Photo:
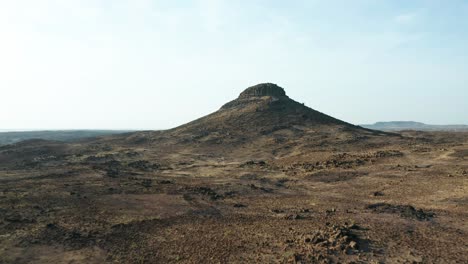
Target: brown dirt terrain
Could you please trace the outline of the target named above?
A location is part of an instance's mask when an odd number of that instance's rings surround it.
[[[239,98],[225,105],[217,112],[172,130],[140,132],[70,143],[36,140],[0,147],[0,263],[367,263],[468,263],[468,132],[414,132],[386,133],[364,129],[330,117],[289,99],[282,89],[272,84],[263,84],[244,91]]]

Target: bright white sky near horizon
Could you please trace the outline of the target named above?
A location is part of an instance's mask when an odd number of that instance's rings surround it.
[[[237,97],[244,88],[262,82],[272,82],[284,87],[290,97],[315,109],[354,124],[394,120],[411,120],[434,124],[468,124],[468,1],[458,0],[423,1],[391,0],[300,0],[294,1],[272,0],[196,0],[192,1],[106,0],[0,0],[0,129],[162,129],[176,126],[215,111],[224,103]]]

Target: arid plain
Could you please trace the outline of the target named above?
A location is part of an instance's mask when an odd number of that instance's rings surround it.
[[[290,99],[283,89],[273,84],[260,84],[244,91],[239,97],[212,114],[171,130],[138,132],[83,140],[71,143],[40,140],[32,140],[0,147],[0,263],[342,263],[468,263],[468,132],[425,132],[407,131],[388,133],[361,128],[320,113]]]

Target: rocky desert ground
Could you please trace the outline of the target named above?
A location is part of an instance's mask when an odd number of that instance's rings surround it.
[[[31,140],[0,147],[0,263],[468,263],[468,132],[424,132],[406,131],[387,133],[361,128],[323,114],[290,99],[282,88],[272,84],[260,84],[244,91],[239,97],[212,114],[171,130],[136,132],[69,143],[40,140]]]

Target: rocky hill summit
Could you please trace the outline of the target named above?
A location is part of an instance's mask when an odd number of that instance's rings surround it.
[[[271,103],[279,100],[286,101],[290,100],[283,88],[275,84],[271,83],[262,83],[247,88],[233,101],[229,102],[222,106],[221,110],[235,107],[239,107],[252,106],[253,104],[264,103]]]
[[[284,89],[275,84],[271,83],[263,83],[248,88],[241,93],[239,97],[239,99],[243,99],[247,98],[258,97],[267,96],[282,97],[286,96],[286,91],[285,93]]]

